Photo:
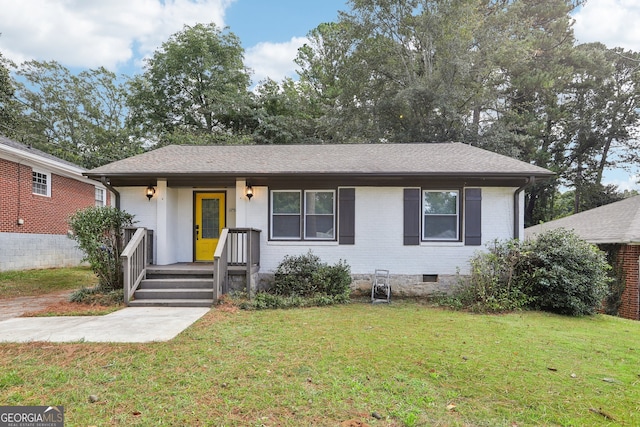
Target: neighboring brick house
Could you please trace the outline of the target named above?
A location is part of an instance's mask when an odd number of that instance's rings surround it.
[[[527,228],[524,235],[528,237],[552,229],[562,228],[573,231],[581,238],[595,245],[614,245],[617,250],[617,258],[615,262],[622,270],[622,277],[626,285],[621,297],[621,304],[619,310],[619,315],[627,319],[640,320],[639,264],[640,260],[640,195],[630,198],[542,224]]]
[[[110,198],[109,193],[103,184],[88,179],[81,174],[87,170],[74,164],[4,137],[0,136],[0,271],[79,265],[83,254],[76,248],[75,241],[68,237],[69,227],[67,221],[70,216],[78,210],[89,206],[109,204]]]

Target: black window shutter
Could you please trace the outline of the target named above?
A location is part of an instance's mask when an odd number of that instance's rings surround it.
[[[355,188],[341,188],[339,191],[339,207],[338,205],[339,218],[338,227],[339,231],[338,244],[351,245],[355,244]]]
[[[421,193],[420,189],[404,189],[404,245],[419,245],[420,241],[420,215]]]
[[[465,245],[476,246],[481,244],[481,203],[482,197],[480,188],[469,188],[465,190],[465,207],[464,211],[465,223]]]

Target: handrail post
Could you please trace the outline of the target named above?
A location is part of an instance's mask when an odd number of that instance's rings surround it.
[[[251,293],[252,289],[251,282],[252,272],[251,274],[252,268],[252,263],[253,265],[252,258],[252,229],[246,230],[247,242],[245,247],[246,255],[246,278],[247,294],[250,299],[251,297]]]
[[[146,228],[138,228],[129,241],[121,254],[121,260],[123,264],[123,272],[124,302],[128,305],[135,291],[142,280],[146,277],[147,255],[147,249],[148,245],[147,232]]]

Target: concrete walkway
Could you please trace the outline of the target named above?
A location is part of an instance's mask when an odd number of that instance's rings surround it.
[[[210,308],[140,307],[129,307],[104,316],[35,317],[31,318],[12,318],[8,320],[0,321],[0,342],[15,342],[20,343],[37,341],[60,342],[102,342],[139,343],[170,340],[192,324],[208,312]]]

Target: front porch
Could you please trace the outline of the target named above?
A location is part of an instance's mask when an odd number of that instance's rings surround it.
[[[223,229],[212,262],[181,262],[165,265],[151,265],[149,256],[151,241],[153,234],[144,228],[125,230],[125,247],[121,256],[123,264],[125,304],[133,306],[205,307],[214,305],[221,296],[233,290],[245,290],[249,296],[256,288],[257,276],[260,266],[260,230],[245,228]]]

